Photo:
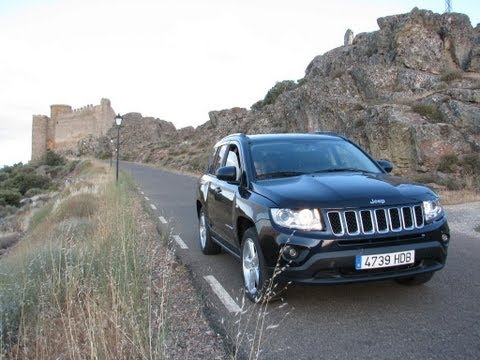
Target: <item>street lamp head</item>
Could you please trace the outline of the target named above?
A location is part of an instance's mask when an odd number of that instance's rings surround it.
[[[115,118],[115,121],[117,126],[121,126],[121,125],[123,118],[119,113]]]

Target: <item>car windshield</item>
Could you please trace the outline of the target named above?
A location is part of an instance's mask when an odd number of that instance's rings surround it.
[[[368,158],[364,153],[351,143],[340,139],[315,139],[280,139],[277,141],[273,141],[254,143],[251,146],[251,152],[257,179],[267,179],[283,177],[296,176],[306,174],[333,172],[358,172],[381,173],[380,168]]]

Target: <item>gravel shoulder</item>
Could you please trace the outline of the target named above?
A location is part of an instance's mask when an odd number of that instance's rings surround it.
[[[474,229],[480,225],[480,202],[471,202],[473,203],[468,203],[456,205],[450,205],[444,206],[445,211],[447,215],[450,229],[455,231],[461,233],[471,236],[480,240],[480,233]]]
[[[223,338],[213,329],[205,313],[205,308],[200,295],[194,285],[191,274],[185,266],[180,263],[174,252],[174,246],[166,243],[164,229],[157,225],[151,212],[144,206],[145,211],[142,218],[144,237],[158,241],[157,252],[155,256],[157,260],[154,270],[154,278],[152,282],[157,297],[161,303],[161,313],[153,314],[154,321],[166,325],[159,330],[162,331],[163,345],[161,352],[164,359],[186,360],[200,359],[219,360],[231,358],[228,354],[227,348]]]

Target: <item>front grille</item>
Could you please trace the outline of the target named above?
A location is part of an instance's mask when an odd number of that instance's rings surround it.
[[[327,216],[333,235],[342,236],[346,234],[354,236],[354,235],[384,234],[391,232],[399,232],[403,230],[412,230],[416,228],[422,228],[424,225],[424,220],[423,211],[421,205],[413,205],[415,206],[392,207],[383,208],[354,210],[338,211],[327,211]]]

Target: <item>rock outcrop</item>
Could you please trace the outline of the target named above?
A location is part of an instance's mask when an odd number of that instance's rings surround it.
[[[264,99],[253,105],[251,109],[237,108],[210,112],[208,122],[195,129],[175,130],[172,124],[152,119],[137,121],[138,115],[132,115],[122,131],[122,146],[128,159],[161,163],[189,170],[197,170],[203,167],[214,143],[227,134],[236,132],[255,133],[331,131],[342,133],[355,140],[376,158],[387,158],[394,162],[398,173],[411,173],[435,171],[443,157],[453,154],[459,158],[478,155],[480,148],[480,26],[472,27],[466,15],[454,13],[438,14],[415,8],[409,13],[378,19],[379,30],[371,33],[360,33],[344,45],[314,58],[306,69],[304,78],[298,81],[283,81],[274,86]]]
[[[479,70],[480,36],[479,26],[473,29],[467,15],[450,13],[441,15],[414,8],[411,13],[377,19],[380,31],[358,34],[350,45],[344,45],[314,58],[307,68],[305,77],[298,82],[296,87],[278,94],[273,102],[255,110],[237,108],[210,112],[210,122],[197,128],[200,137],[208,133],[218,136],[240,131],[248,133],[269,132],[291,132],[336,131],[352,138],[378,158],[387,158],[393,161],[401,173],[434,170],[442,156],[453,153],[459,156],[478,152],[480,148],[480,78]]]

